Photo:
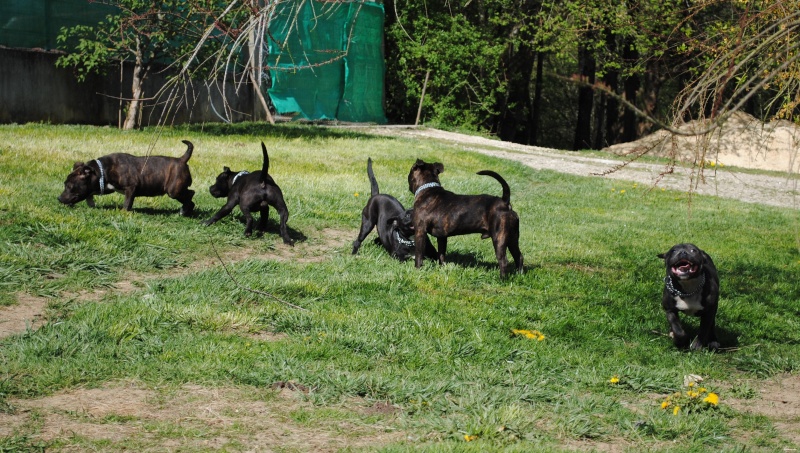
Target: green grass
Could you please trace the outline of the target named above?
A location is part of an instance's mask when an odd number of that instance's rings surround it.
[[[278,381],[295,381],[313,390],[307,396],[316,409],[292,412],[293,423],[307,427],[344,417],[338,408],[349,397],[388,402],[400,408],[400,415],[375,421],[409,433],[407,441],[382,445],[386,451],[489,451],[560,451],[568,443],[599,442],[644,451],[769,451],[798,447],[776,433],[775,420],[733,410],[726,400],[757,398],[758,382],[800,369],[798,212],[694,195],[689,210],[686,193],[647,190],[643,185],[539,171],[432,141],[381,138],[353,132],[289,125],[239,124],[125,132],[95,127],[32,125],[0,127],[0,305],[13,305],[22,292],[49,299],[46,326],[0,340],[0,409],[13,410],[5,401],[129,379],[147,386],[175,388],[187,383],[263,389]],[[365,168],[370,156],[382,191],[411,206],[406,176],[415,158],[444,162],[443,186],[459,193],[500,193],[497,181],[474,174],[484,168],[500,172],[511,185],[514,209],[519,213],[526,273],[501,281],[490,242],[473,235],[449,240],[449,265],[398,263],[368,239],[357,256],[349,255],[369,189]],[[165,197],[136,199],[133,213],[121,211],[122,195],[96,197],[98,208],[61,206],[56,199],[73,162],[115,152],[182,155],[185,137],[196,144],[191,162],[197,217],[179,217],[179,203]],[[661,334],[668,329],[660,305],[663,264],[655,256],[677,242],[691,242],[710,252],[720,271],[722,292],[717,325],[725,353],[679,351]],[[246,240],[238,212],[207,229],[200,223],[223,204],[206,190],[225,164],[235,170],[260,168],[261,140],[270,151],[270,172],[283,190],[290,212],[290,234],[300,242],[290,250],[277,235],[277,215],[272,209],[268,233]],[[681,389],[686,374],[698,374],[721,396],[718,410],[675,416],[659,409],[663,396]],[[43,448],[34,422],[0,442],[0,451]],[[237,287],[216,259],[215,250],[225,256],[231,272],[243,286],[270,293],[307,311],[298,310]],[[205,436],[168,423],[150,433],[158,439]],[[511,329],[537,329],[547,338],[534,342],[511,334]],[[131,291],[115,291],[112,286],[133,276],[148,276]],[[262,331],[284,334],[279,341],[258,341],[251,335]],[[114,448],[82,438],[79,444],[100,449]],[[84,291],[100,291],[103,297],[87,298]]]

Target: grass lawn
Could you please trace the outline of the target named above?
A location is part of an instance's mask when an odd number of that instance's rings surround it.
[[[0,451],[75,450],[220,450],[329,451],[336,449],[398,451],[789,451],[800,448],[800,414],[769,408],[763,390],[780,382],[796,383],[800,362],[800,212],[693,195],[690,208],[685,194],[603,179],[570,176],[476,154],[442,142],[377,137],[355,132],[291,125],[238,124],[124,132],[109,128],[46,125],[0,126],[0,315],[28,300],[44,301],[45,326],[0,338]],[[498,182],[474,172],[492,168],[510,183],[512,204],[521,217],[521,245],[527,272],[501,281],[491,243],[475,235],[450,238],[446,267],[429,262],[421,269],[392,259],[368,237],[357,256],[350,253],[369,192],[366,159],[371,156],[381,191],[395,196],[406,206],[413,204],[406,177],[416,158],[444,163],[443,185],[454,192],[501,194]],[[114,152],[181,156],[184,138],[195,144],[191,165],[196,216],[179,217],[179,203],[166,197],[136,199],[133,212],[121,211],[122,194],[95,197],[97,208],[62,206],[56,199],[73,164]],[[677,350],[665,335],[668,326],[660,305],[664,263],[655,256],[679,242],[693,242],[713,256],[721,277],[721,296],[717,325],[723,351],[717,353]],[[265,235],[245,239],[239,211],[208,228],[200,224],[224,204],[207,192],[221,168],[257,170],[261,165],[260,141],[270,151],[270,172],[285,194],[294,248],[281,243],[274,209]],[[117,402],[102,412],[74,404],[57,404],[53,398],[96,392]],[[686,396],[688,375],[701,376],[699,397]],[[53,417],[76,428],[52,432]],[[225,401],[224,410],[206,411],[217,397]],[[720,397],[717,406],[700,401],[711,392]],[[699,322],[683,317],[685,327],[694,332]]]

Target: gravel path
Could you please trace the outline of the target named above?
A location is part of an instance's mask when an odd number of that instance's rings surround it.
[[[391,126],[367,127],[369,133],[402,137],[418,137],[433,138],[458,143],[466,149],[488,155],[517,161],[536,169],[544,169],[584,176],[602,177],[637,182],[682,191],[691,190],[695,193],[735,199],[746,202],[787,208],[800,209],[800,178],[788,176],[755,174],[733,171],[727,168],[705,169],[701,179],[697,181],[697,169],[677,165],[671,173],[664,174],[667,169],[664,165],[635,162],[613,171],[621,162],[617,160],[589,156],[577,152],[563,151],[539,147],[522,145],[427,128]]]

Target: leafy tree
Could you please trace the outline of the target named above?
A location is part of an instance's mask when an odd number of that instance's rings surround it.
[[[501,66],[501,60],[507,44],[496,33],[496,26],[490,19],[497,16],[497,3],[479,1],[460,4],[441,1],[423,3],[410,0],[396,0],[385,5],[389,15],[386,28],[387,42],[387,114],[401,122],[413,122],[426,73],[431,71],[425,98],[424,113],[429,122],[445,125],[456,125],[470,129],[488,129],[497,113],[497,100],[503,96],[507,85]]]
[[[94,26],[78,26],[63,29],[57,39],[62,48],[70,52],[57,60],[57,66],[74,68],[78,80],[83,81],[90,73],[105,73],[114,62],[131,61],[133,65],[131,92],[123,128],[132,130],[136,125],[144,94],[143,83],[156,65],[168,65],[181,59],[207,17],[204,13],[212,4],[205,5],[200,1],[166,0],[158,2],[147,0],[109,0],[110,4],[117,7],[119,13],[106,16],[105,20]]]

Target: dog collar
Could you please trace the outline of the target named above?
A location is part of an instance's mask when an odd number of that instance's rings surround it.
[[[423,191],[429,188],[436,187],[441,187],[441,184],[437,182],[431,182],[424,184],[418,188],[415,192],[415,197],[416,197]]]
[[[675,288],[669,275],[665,277],[665,283],[668,290],[674,297],[689,297],[695,295],[702,290],[705,284],[705,274],[702,274],[700,283],[695,291],[688,293],[683,292]]]
[[[100,180],[99,182],[100,186],[100,195],[104,194],[105,184],[105,174],[103,166],[99,159],[94,160],[97,164],[99,168],[100,174]]]
[[[395,229],[394,232],[396,240],[401,244],[407,247],[411,247],[415,246],[415,242],[416,241],[407,239],[401,236],[398,230]]]
[[[241,176],[243,176],[249,174],[249,172],[247,171],[241,171],[235,175],[232,181],[231,186],[235,185],[237,179]]]

